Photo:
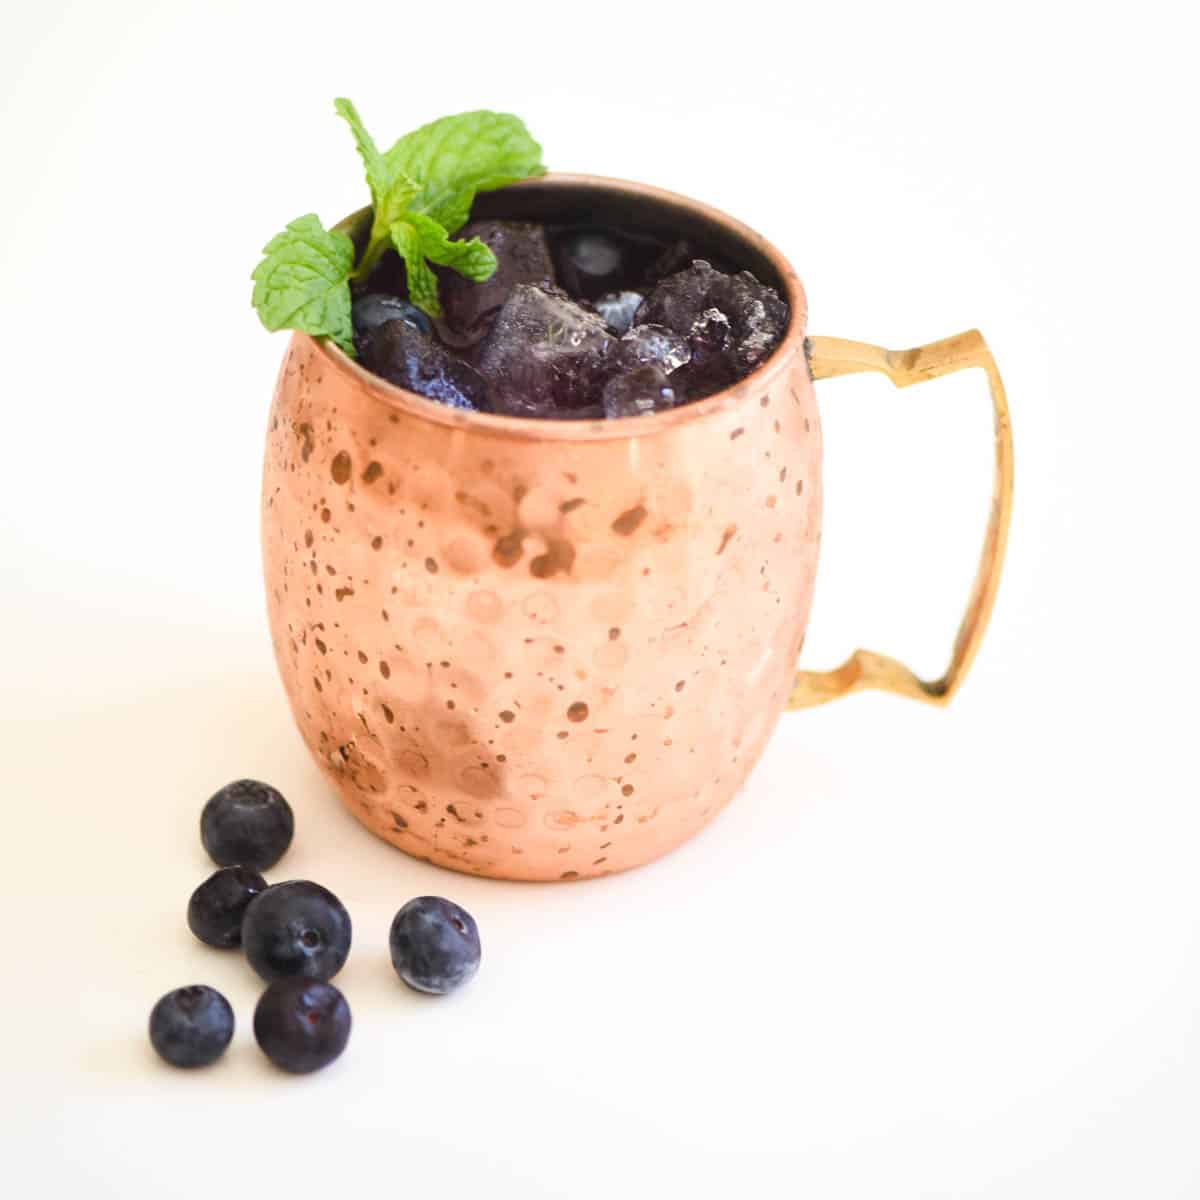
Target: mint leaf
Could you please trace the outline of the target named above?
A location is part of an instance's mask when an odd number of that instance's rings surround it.
[[[436,276],[426,262],[421,243],[421,236],[415,225],[405,221],[397,221],[391,228],[390,235],[395,248],[405,263],[409,298],[414,305],[431,316],[441,316],[441,309],[438,297],[438,284]]]
[[[347,122],[355,139],[357,149],[364,163],[368,183],[374,203],[378,206],[385,205],[390,202],[401,208],[418,190],[418,185],[379,152],[354,105],[349,99],[339,98],[334,101],[335,111]]]
[[[524,178],[545,173],[539,144],[532,138],[522,121],[513,115],[482,110],[442,118],[404,136],[383,156],[391,168],[417,183],[419,189],[406,206],[413,212],[428,215],[452,234],[466,222],[476,193],[495,189]]]
[[[451,268],[475,282],[481,282],[493,275],[497,265],[494,253],[476,237],[466,241],[452,241],[443,227],[430,217],[420,213],[407,213],[403,219],[392,224],[390,233],[393,244],[405,262],[409,297],[416,306],[435,318],[441,315],[437,277],[426,261]]]
[[[497,261],[493,251],[478,238],[461,241],[450,240],[448,233],[436,220],[419,213],[410,213],[406,219],[418,230],[422,252],[433,263],[451,268],[474,282],[482,282],[491,277],[497,267]]]
[[[353,243],[345,233],[325,230],[315,214],[308,214],[293,221],[263,248],[264,257],[252,274],[254,285],[252,301],[264,326],[271,331],[287,328],[296,329],[314,336],[327,336],[353,357],[350,290],[347,282],[355,260]]]
[[[373,223],[366,250],[355,274],[359,278],[365,278],[388,243],[390,226],[401,216],[409,202],[419,191],[418,184],[408,177],[400,167],[381,154],[352,102],[344,97],[334,100],[335,111],[347,122],[353,134],[358,152],[363,161],[373,208]]]

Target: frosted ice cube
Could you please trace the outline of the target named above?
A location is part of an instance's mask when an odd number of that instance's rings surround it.
[[[633,327],[621,339],[621,347],[639,363],[656,365],[669,374],[690,361],[693,355],[687,338],[663,326],[654,324],[644,324]]]
[[[449,269],[439,269],[439,294],[444,316],[438,323],[439,332],[448,343],[460,348],[477,344],[487,333],[493,318],[518,284],[555,283],[555,273],[544,229],[539,225],[522,222],[496,221],[477,221],[466,224],[455,236],[455,241],[477,237],[494,252],[498,267],[490,279],[477,283]]]
[[[570,411],[597,403],[603,383],[618,365],[613,352],[616,341],[601,318],[573,301],[557,288],[522,284],[516,287],[497,315],[478,357],[479,370],[489,384],[489,402],[493,411],[526,416],[571,415]]]
[[[611,419],[644,415],[671,408],[682,402],[682,397],[662,369],[652,364],[645,364],[632,370],[613,376],[604,387],[602,396],[605,415]]]

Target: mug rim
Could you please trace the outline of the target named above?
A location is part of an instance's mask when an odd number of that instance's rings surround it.
[[[753,247],[771,266],[782,284],[790,315],[784,334],[772,353],[747,376],[705,398],[652,414],[618,419],[558,420],[455,409],[388,382],[349,357],[328,338],[313,338],[297,331],[293,338],[310,340],[328,365],[386,406],[414,417],[459,430],[525,440],[583,443],[653,436],[736,409],[749,395],[769,390],[775,376],[798,354],[802,355],[807,323],[807,301],[803,286],[791,263],[776,246],[752,228],[723,211],[686,196],[648,184],[604,176],[553,172],[509,185],[504,190],[546,188],[591,188],[686,209],[709,224],[717,225]],[[342,228],[359,216],[357,212],[338,224]]]

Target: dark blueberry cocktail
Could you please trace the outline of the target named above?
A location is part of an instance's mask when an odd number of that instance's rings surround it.
[[[354,342],[363,365],[394,384],[452,406],[514,416],[565,419],[617,418],[660,411],[712,394],[749,373],[772,352],[787,325],[788,308],[775,291],[746,270],[731,273],[713,265],[684,240],[666,244],[626,230],[557,227],[528,221],[474,220],[461,230],[460,239],[476,237],[495,253],[498,269],[482,284],[449,271],[439,271],[442,317],[432,319],[407,301],[401,265],[386,258],[353,301]]]
[[[314,213],[294,220],[268,244],[255,274],[254,304],[268,329],[290,328],[329,339],[384,380],[450,407],[517,417],[586,420],[642,416],[703,398],[744,378],[769,356],[788,327],[788,306],[773,287],[729,246],[709,245],[703,229],[681,230],[628,209],[618,214],[571,210],[524,212],[502,200],[519,192],[506,186],[544,173],[540,148],[516,116],[483,111],[442,118],[404,136],[384,153],[378,149],[349,100],[334,105],[349,125],[365,168],[373,205],[351,234],[341,227],[326,230]]]

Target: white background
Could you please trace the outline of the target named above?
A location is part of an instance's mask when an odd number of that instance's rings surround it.
[[[1193,1198],[1200,1194],[1200,820],[1196,765],[1197,332],[1194,39],[1159,6],[918,4],[538,5],[5,3],[0,51],[0,461],[0,796],[4,834],[0,1159],[14,1195],[141,1198],[253,1195],[986,1197]],[[785,718],[745,793],[694,842],[650,868],[586,885],[534,887],[465,879],[411,861],[364,833],[331,797],[293,730],[270,655],[258,564],[258,471],[269,395],[284,342],[257,327],[246,278],[265,239],[302,211],[333,221],[365,200],[358,163],[330,100],[352,95],[381,142],[442,113],[485,106],[521,113],[555,167],[654,181],[733,211],[782,246],[806,281],[814,332],[907,346],[980,326],[1009,385],[1017,447],[1017,500],[1008,569],[990,633],[968,685],[946,713],[875,695]],[[989,490],[990,431],[983,381],[973,372],[900,393],[877,377],[821,385],[827,449],[827,535],[806,658],[830,666],[859,643],[941,670],[974,563]],[[299,836],[280,872],[325,881],[353,911],[357,948],[341,977],[356,1023],[346,1056],[322,1075],[294,1080],[269,1068],[249,1034],[256,983],[242,961],[198,946],[182,923],[187,894],[208,870],[194,828],[202,800],[230,777],[271,779],[295,805]],[[416,998],[391,976],[384,935],[396,906],[429,891],[453,895],[479,918],[486,964],[471,988],[443,1002]],[[241,1022],[226,1060],[203,1074],[173,1072],[155,1060],[144,1036],[148,1008],[165,989],[199,980],[226,990]]]

